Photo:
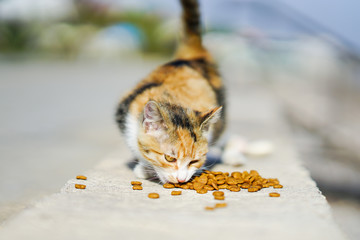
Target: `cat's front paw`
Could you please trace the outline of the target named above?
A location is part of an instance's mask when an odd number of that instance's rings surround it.
[[[135,176],[139,178],[146,179],[148,177],[145,167],[138,163],[133,170],[135,175],[137,175]]]

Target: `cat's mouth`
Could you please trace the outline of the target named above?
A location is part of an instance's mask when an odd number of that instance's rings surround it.
[[[161,169],[154,167],[154,169],[158,179],[159,179],[161,183],[174,183],[172,184],[179,183],[184,183],[190,180],[194,174],[195,172],[191,171],[183,172],[175,171],[171,172],[167,172],[162,169]]]
[[[165,174],[160,171],[156,170],[155,172],[156,172],[158,178],[161,182],[161,183],[165,184],[163,183],[179,183],[178,179],[173,175],[171,174],[166,174],[165,172]]]

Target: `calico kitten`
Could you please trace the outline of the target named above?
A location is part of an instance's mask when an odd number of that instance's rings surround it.
[[[159,67],[143,80],[126,96],[122,99],[117,109],[116,118],[119,127],[138,162],[134,170],[137,177],[144,178],[157,176],[161,182],[170,182],[175,183],[188,181],[196,171],[202,167],[205,162],[209,144],[214,144],[223,131],[225,124],[225,105],[223,84],[212,58],[202,44],[199,9],[197,0],[181,0],[183,11],[184,36],[176,52],[174,60]]]

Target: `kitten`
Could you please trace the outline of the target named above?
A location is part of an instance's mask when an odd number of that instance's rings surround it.
[[[209,144],[215,143],[225,128],[225,105],[223,84],[212,58],[202,44],[199,9],[197,0],[181,0],[183,15],[184,35],[175,55],[175,60],[159,67],[137,85],[128,95],[123,98],[118,107],[116,117],[118,125],[134,155],[138,159],[138,163],[134,169],[135,174],[140,178],[157,177],[162,182],[180,183],[188,181],[196,171],[202,167],[205,162]]]

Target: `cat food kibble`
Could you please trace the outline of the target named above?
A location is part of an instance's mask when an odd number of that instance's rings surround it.
[[[227,203],[217,203],[215,206],[215,208],[222,208],[227,206]]]
[[[214,187],[207,185],[206,186],[205,184],[204,189],[210,191],[214,190]]]
[[[142,182],[138,181],[131,181],[131,185],[134,185],[132,186],[137,185],[142,185]]]
[[[143,187],[140,185],[134,185],[133,188],[133,190],[143,190]]]
[[[182,192],[180,191],[173,191],[172,190],[171,195],[181,195]]]
[[[256,187],[249,187],[248,190],[248,192],[257,192],[258,190],[258,188]]]
[[[208,192],[206,189],[200,189],[196,191],[198,192],[196,193],[203,194],[204,194]]]
[[[195,190],[199,194],[205,194],[209,191],[213,191],[214,200],[218,200],[222,201],[225,200],[224,192],[218,189],[225,189],[232,192],[238,192],[242,189],[247,189],[247,192],[257,192],[264,188],[272,187],[275,189],[283,188],[278,179],[276,178],[269,178],[269,179],[261,177],[257,171],[253,170],[241,172],[232,172],[232,173],[216,171],[217,172],[206,170],[199,176],[194,177],[191,181],[184,183],[167,183],[163,184],[163,188],[170,189],[177,188]],[[216,208],[222,208],[227,206],[225,202],[221,202],[212,207],[210,206],[205,207],[205,210],[213,210]],[[132,181],[133,189],[136,190],[142,190],[141,182],[137,181]],[[154,199],[159,198],[159,193],[149,193],[147,197]],[[182,194],[182,191],[177,191],[175,190],[170,193],[174,196]],[[279,193],[273,192],[268,195],[271,197],[280,197]],[[76,183],[75,187],[83,189],[87,186]]]
[[[217,208],[223,208],[227,206],[227,203],[216,203],[215,206],[211,207],[212,206],[207,206],[206,205],[205,210],[211,210],[209,211],[214,210]]]
[[[75,188],[80,189],[85,189],[86,187],[86,185],[80,184],[75,184]]]
[[[163,187],[168,189],[173,188],[175,188],[175,185],[170,183],[165,183],[163,186]]]
[[[276,188],[282,188],[282,186],[277,178],[271,178],[267,179],[260,176],[260,175],[257,171],[253,170],[241,172],[236,171],[231,173],[226,172],[214,171],[205,170],[201,175],[193,178],[190,182],[184,183],[179,183],[173,184],[171,183],[167,183],[162,186],[165,188],[178,188],[195,190],[200,194],[204,194],[208,191],[212,191],[217,190],[213,193],[220,194],[222,193],[217,193],[219,189],[226,189],[232,192],[238,192],[242,189],[246,189],[250,192],[255,192],[259,191],[263,188],[267,188],[271,187]],[[218,197],[218,200],[222,200],[224,199],[223,195],[214,195],[214,197]]]
[[[225,200],[225,196],[214,196],[214,199],[217,200]]]
[[[215,191],[214,193],[213,191],[213,196],[224,196],[224,192],[220,191]]]
[[[77,177],[76,175],[76,179],[81,180],[87,180],[87,177],[82,175],[78,175]]]
[[[206,206],[205,209],[206,210],[207,210],[211,211],[215,209],[215,207]]]
[[[280,194],[275,192],[273,192],[268,194],[270,195],[268,196],[273,197],[280,197]]]
[[[159,194],[157,193],[149,193],[148,196],[150,198],[155,199],[159,198]]]

